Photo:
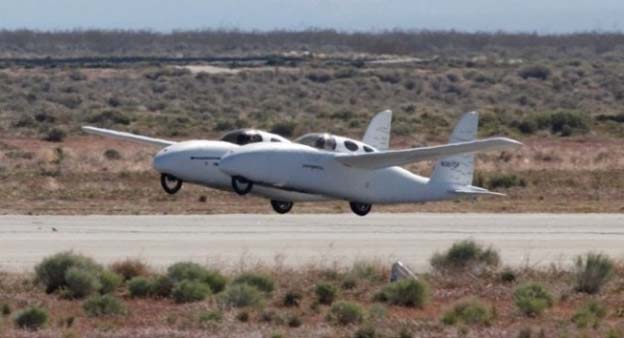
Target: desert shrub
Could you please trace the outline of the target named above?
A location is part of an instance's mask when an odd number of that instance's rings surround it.
[[[118,160],[122,158],[121,154],[116,150],[114,149],[107,149],[104,153],[104,157],[109,160]]]
[[[67,285],[66,294],[67,296],[75,298],[83,298],[97,292],[102,286],[99,279],[98,272],[92,269],[88,269],[79,267],[72,267],[65,273],[65,281]]]
[[[123,304],[120,300],[115,297],[111,295],[95,295],[88,298],[83,305],[83,309],[88,316],[94,317],[107,316],[120,315],[125,313],[125,308]]]
[[[458,324],[471,325],[489,325],[493,317],[492,311],[479,301],[474,299],[472,300],[467,300],[461,301],[456,304],[442,316],[442,322],[447,325],[454,325]]]
[[[216,271],[212,271],[208,270],[202,280],[202,282],[206,283],[211,289],[213,293],[218,293],[224,290],[227,282],[226,278],[223,275]]]
[[[111,293],[119,287],[123,281],[121,276],[113,271],[104,270],[99,273],[99,280],[101,287],[99,291],[103,294]]]
[[[137,298],[148,297],[152,291],[152,285],[148,279],[148,278],[141,276],[137,276],[128,281],[127,286],[128,286],[129,296]]]
[[[294,131],[298,124],[294,121],[282,121],[284,122],[279,122],[274,124],[269,132],[274,133],[280,135],[284,137],[290,137],[293,135]]]
[[[576,133],[583,133],[588,132],[591,128],[589,116],[580,112],[556,112],[554,113],[542,113],[534,114],[528,117],[523,121],[518,124],[518,128],[521,132],[529,134],[539,130],[548,130],[554,134],[558,134],[562,136],[569,136]]]
[[[357,286],[357,278],[352,274],[346,274],[343,279],[341,283],[341,287],[344,289],[348,290],[353,289]]]
[[[500,275],[500,280],[505,283],[510,283],[515,281],[516,280],[516,276],[515,272],[511,269],[509,268],[507,268],[503,270]]]
[[[299,304],[302,298],[303,298],[302,294],[298,291],[294,290],[289,290],[284,296],[283,300],[283,304],[284,306],[293,307],[299,306]]]
[[[426,282],[409,278],[410,279],[404,279],[390,284],[383,288],[380,296],[381,300],[389,302],[391,304],[409,307],[416,307],[421,308],[428,300],[429,292],[429,288]]]
[[[315,292],[318,302],[321,304],[329,305],[332,304],[336,297],[337,292],[336,287],[328,283],[321,282],[316,285]]]
[[[46,292],[50,293],[67,286],[65,279],[65,275],[68,270],[73,267],[86,269],[89,270],[96,270],[100,268],[93,260],[84,256],[74,254],[70,252],[62,252],[46,258],[35,267],[36,279],[46,287]]]
[[[596,300],[590,300],[581,308],[576,311],[572,318],[572,320],[580,329],[588,327],[597,327],[602,319],[606,316],[607,312],[606,308],[603,304]]]
[[[174,300],[178,303],[185,303],[199,301],[203,300],[211,294],[211,290],[209,286],[203,283],[198,281],[188,280],[184,280],[176,285],[172,290],[171,294]]]
[[[387,309],[384,305],[380,304],[372,304],[368,310],[368,320],[371,321],[380,321],[387,317]]]
[[[240,322],[244,322],[244,323],[249,321],[249,316],[250,318],[249,312],[245,311],[241,311],[236,315],[236,319],[240,321]]]
[[[238,284],[232,284],[227,287],[219,296],[218,300],[223,304],[227,306],[237,307],[256,306],[262,303],[263,299],[262,292],[255,287],[244,283]]]
[[[11,308],[9,304],[5,303],[3,303],[1,308],[1,312],[3,316],[9,316],[11,313]]]
[[[175,286],[172,280],[167,276],[154,276],[150,281],[150,295],[154,297],[163,298],[169,297],[171,295],[172,291]]]
[[[168,268],[168,272],[167,274],[170,279],[177,283],[186,280],[200,281],[205,277],[208,272],[204,267],[196,263],[192,262],[180,262],[172,265]]]
[[[222,311],[218,310],[213,310],[215,311],[205,311],[201,313],[200,312],[199,319],[200,323],[213,322],[218,322],[222,321],[224,316]]]
[[[521,78],[526,79],[533,78],[541,80],[547,80],[551,73],[550,69],[546,66],[542,65],[532,65],[521,68],[518,73]]]
[[[140,276],[145,276],[149,274],[149,270],[145,263],[139,260],[133,259],[127,259],[122,261],[113,263],[111,266],[111,270],[120,275],[127,281],[135,277]]]
[[[48,320],[48,312],[44,309],[37,307],[30,307],[19,312],[16,316],[14,320],[15,325],[19,328],[24,329],[33,330],[37,330],[45,326]]]
[[[371,262],[365,261],[356,261],[351,268],[350,275],[354,276],[360,279],[364,279],[373,282],[379,281],[383,281],[385,278],[383,271],[381,271],[380,267]]]
[[[294,327],[292,328],[300,327],[302,324],[302,320],[299,316],[295,315],[291,315],[288,319],[287,323],[289,327]]]
[[[341,325],[345,325],[356,324],[362,322],[364,315],[364,311],[360,305],[355,303],[343,301],[335,302],[331,307],[327,318],[331,321]]]
[[[585,256],[578,256],[575,263],[576,289],[577,291],[592,294],[598,293],[603,286],[613,277],[614,265],[610,258],[601,254],[590,253]]]
[[[541,285],[536,283],[530,283],[516,289],[513,295],[515,305],[519,308],[522,313],[528,316],[534,317],[535,316],[539,316],[543,311],[552,306],[553,303],[551,294]]]
[[[255,287],[259,290],[265,292],[272,292],[274,288],[274,284],[273,279],[269,276],[264,274],[254,273],[245,273],[238,276],[233,282],[235,284],[247,284]]]
[[[129,117],[120,112],[116,110],[106,110],[101,112],[88,116],[86,120],[87,122],[97,124],[117,124],[128,125],[131,121]]]
[[[525,120],[518,123],[517,127],[520,132],[527,135],[534,134],[538,129],[537,123],[533,120]]]
[[[365,326],[358,328],[355,332],[353,337],[356,338],[374,338],[378,337],[377,331],[376,330],[374,326],[370,325],[365,325]]]
[[[526,181],[522,178],[518,177],[517,175],[511,174],[495,174],[489,178],[487,185],[489,189],[503,188],[508,189],[514,187],[526,187]]]
[[[43,140],[50,142],[61,142],[65,139],[66,135],[66,133],[63,129],[55,127],[51,129],[44,135]]]
[[[491,248],[484,248],[472,240],[462,240],[464,241],[455,242],[447,252],[443,253],[437,253],[431,258],[430,262],[433,268],[438,270],[471,268],[475,266],[481,266],[496,267],[501,262],[497,251]]]

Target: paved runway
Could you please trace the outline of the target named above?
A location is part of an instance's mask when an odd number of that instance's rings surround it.
[[[294,265],[309,264],[349,264],[358,259],[372,259],[389,262],[399,259],[420,271],[428,269],[428,260],[435,251],[444,250],[455,241],[470,238],[498,249],[505,264],[522,265],[569,264],[575,255],[589,251],[600,251],[617,258],[624,258],[624,215],[592,214],[569,214],[561,215],[539,214],[372,214],[364,218],[348,214],[326,215],[302,215],[120,216],[0,216],[0,271],[27,271],[45,256],[64,250],[73,250],[93,257],[101,263],[108,263],[127,257],[138,257],[157,267],[163,267],[173,262],[187,260],[228,267],[241,263],[249,265],[257,263]]]

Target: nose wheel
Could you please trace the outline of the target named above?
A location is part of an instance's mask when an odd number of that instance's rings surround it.
[[[350,205],[351,209],[356,215],[363,216],[367,215],[371,210],[372,208],[372,204],[354,202],[350,202]]]
[[[274,211],[280,214],[285,214],[289,212],[292,208],[293,206],[293,202],[278,201],[272,200],[271,201],[271,206],[273,207]]]
[[[253,183],[245,178],[241,176],[233,176],[231,180],[231,184],[233,189],[237,194],[241,195],[245,195],[249,193],[252,189],[253,187]]]
[[[176,193],[181,189],[183,181],[171,175],[167,174],[161,174],[161,185],[162,187],[167,193],[172,195]]]

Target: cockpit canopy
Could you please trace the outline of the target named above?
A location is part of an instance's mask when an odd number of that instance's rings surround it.
[[[296,143],[298,143],[322,150],[344,153],[368,153],[377,151],[374,148],[359,141],[343,137],[325,133],[312,133],[310,134],[306,134],[295,140]]]
[[[290,142],[290,141],[278,135],[254,129],[239,129],[226,133],[221,139],[221,141],[227,142],[240,145],[245,145],[250,143],[267,142]]]

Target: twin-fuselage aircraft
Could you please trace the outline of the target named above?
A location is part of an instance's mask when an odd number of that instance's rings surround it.
[[[176,142],[92,127],[82,127],[85,132],[164,147],[153,158],[153,168],[161,174],[161,184],[167,193],[176,193],[185,182],[236,192],[241,195],[251,193],[270,199],[273,209],[280,214],[290,212],[294,202],[333,200],[346,200],[355,214],[362,216],[368,214],[374,204],[411,203],[434,201],[499,194],[472,185],[474,168],[474,152],[491,151],[518,147],[522,143],[508,138],[498,137],[476,140],[478,124],[478,114],[474,112],[464,114],[452,133],[449,144],[400,150],[388,150],[392,115],[388,110],[376,115],[371,121],[362,141],[325,133],[304,135],[292,142],[280,136],[262,131],[246,129],[230,132],[219,140],[197,140]],[[407,164],[437,159],[431,178],[416,175],[399,166]]]

